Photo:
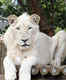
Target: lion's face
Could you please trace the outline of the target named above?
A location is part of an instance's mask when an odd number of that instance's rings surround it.
[[[12,25],[12,31],[13,29],[12,33],[13,33],[16,44],[17,45],[21,48],[20,49],[24,50],[27,49],[31,48],[34,44],[36,39],[37,34],[39,30],[38,22],[36,21],[36,17],[32,15],[33,16],[30,16],[25,13],[19,17],[18,18],[15,25],[15,22],[14,25],[13,23],[14,27]],[[37,19],[40,19],[38,17],[37,15]],[[35,14],[34,13],[34,15],[35,15]]]

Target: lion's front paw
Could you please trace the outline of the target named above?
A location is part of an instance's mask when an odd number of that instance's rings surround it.
[[[15,80],[16,78],[16,73],[12,72],[13,73],[7,72],[5,74],[5,80]]]
[[[15,80],[16,78],[16,68],[12,61],[9,57],[5,57],[4,61],[3,62],[4,69],[5,73],[5,80]]]
[[[60,67],[61,63],[60,60],[55,60],[53,61],[52,62],[52,66],[55,67]]]
[[[16,78],[16,74],[15,67],[14,69],[11,65],[10,68],[7,70],[5,70],[5,80],[15,80]]]

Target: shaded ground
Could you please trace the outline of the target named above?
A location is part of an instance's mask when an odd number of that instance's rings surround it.
[[[32,80],[66,80],[66,74],[65,76],[61,74],[57,76],[51,76],[51,74],[49,74],[44,76],[40,75],[40,72],[39,74],[34,76],[32,74]]]
[[[31,77],[33,78],[30,80],[66,80],[66,76],[60,74],[59,76],[52,76],[49,74],[45,76],[42,76],[39,74]],[[0,80],[4,80],[3,75],[0,75]]]

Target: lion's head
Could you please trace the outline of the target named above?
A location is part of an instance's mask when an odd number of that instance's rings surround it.
[[[23,14],[17,18],[15,22],[12,24],[10,26],[5,34],[5,38],[7,42],[7,45],[11,46],[10,45],[14,46],[15,45],[16,46],[17,44],[20,48],[20,49],[24,50],[29,48],[32,47],[35,42],[37,36],[36,36],[39,31],[39,24],[38,26],[40,19],[40,17],[36,14],[29,15],[26,13]]]

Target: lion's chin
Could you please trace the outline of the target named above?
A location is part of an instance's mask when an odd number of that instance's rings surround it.
[[[17,46],[18,46],[20,50],[24,51],[28,50],[32,48],[32,45],[31,44],[27,45],[29,44],[20,45],[22,44],[17,44]]]
[[[20,49],[24,51],[31,49],[30,48],[30,46],[27,46],[23,47],[25,46],[20,46]]]

